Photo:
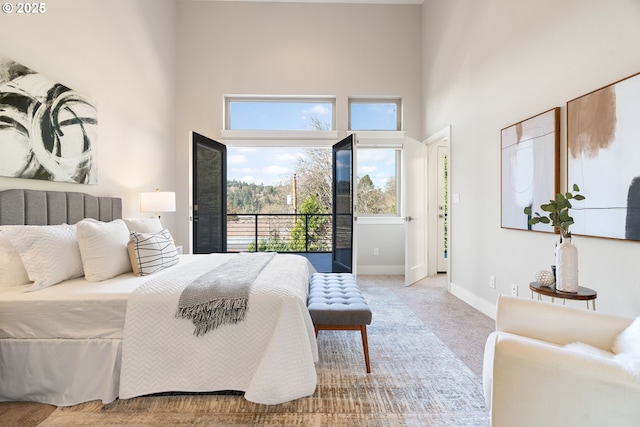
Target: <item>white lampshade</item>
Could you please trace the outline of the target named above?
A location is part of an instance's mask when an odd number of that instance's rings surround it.
[[[176,209],[175,192],[161,192],[157,190],[154,192],[146,192],[140,193],[140,212],[155,212],[157,216],[161,212],[174,212]]]

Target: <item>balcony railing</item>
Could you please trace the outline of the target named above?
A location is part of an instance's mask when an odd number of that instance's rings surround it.
[[[254,251],[269,251],[307,253],[314,252],[319,253],[332,251],[332,214],[227,214],[227,252]]]

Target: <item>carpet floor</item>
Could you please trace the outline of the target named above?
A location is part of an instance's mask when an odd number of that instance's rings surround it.
[[[96,402],[58,408],[32,403],[0,403],[0,417],[3,425],[38,426],[202,426],[217,425],[384,426],[489,426],[488,412],[484,405],[480,376],[484,341],[493,328],[493,321],[446,292],[446,281],[441,278],[430,278],[405,289],[401,276],[362,276],[359,281],[373,312],[373,321],[368,330],[372,374],[366,374],[359,333],[348,331],[321,331],[318,340],[320,360],[317,365],[318,385],[314,395],[283,404],[270,406],[252,404],[238,395],[202,394],[155,395],[117,401],[106,405]]]

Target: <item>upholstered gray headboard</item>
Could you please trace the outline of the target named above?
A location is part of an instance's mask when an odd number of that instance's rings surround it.
[[[13,189],[0,191],[0,225],[53,225],[65,223],[74,224],[84,218],[92,218],[103,221],[109,221],[122,218],[122,198],[104,197],[98,197],[78,192],[65,192]]]

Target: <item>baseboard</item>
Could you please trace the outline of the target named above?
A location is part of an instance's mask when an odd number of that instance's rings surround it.
[[[450,286],[450,290],[451,294],[455,296],[484,314],[491,318],[495,320],[496,314],[496,305],[492,304],[470,292],[464,288],[451,282]]]
[[[368,275],[404,275],[404,265],[357,265],[357,274]]]

